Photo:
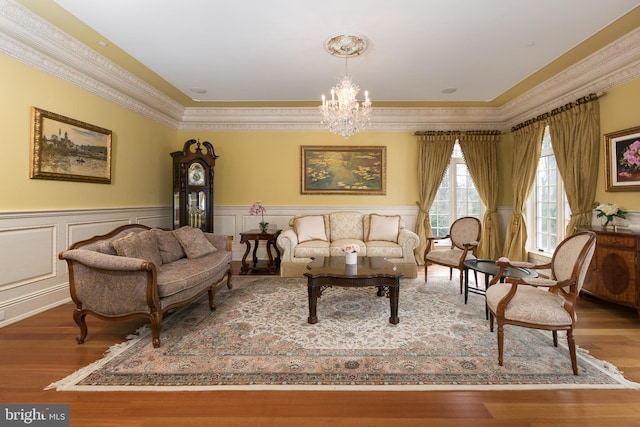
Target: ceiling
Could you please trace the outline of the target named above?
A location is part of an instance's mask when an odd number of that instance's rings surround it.
[[[109,49],[121,49],[192,100],[216,102],[319,102],[322,94],[328,94],[346,68],[344,59],[332,56],[324,50],[324,43],[331,36],[343,33],[356,33],[367,37],[370,45],[362,55],[348,60],[348,71],[363,90],[368,90],[374,105],[378,102],[490,102],[510,91],[640,4],[640,0],[542,0],[534,1],[492,0],[337,0],[311,1],[289,0],[112,0],[106,1],[54,0],[53,7],[61,6],[98,33],[101,40],[81,40],[108,57]],[[195,93],[192,88],[204,89],[207,93]],[[455,87],[452,93],[442,92]]]

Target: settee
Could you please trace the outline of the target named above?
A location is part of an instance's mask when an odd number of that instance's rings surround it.
[[[394,263],[405,278],[415,278],[417,274],[417,265],[414,252],[419,243],[418,235],[405,227],[404,220],[398,215],[363,214],[353,211],[337,211],[325,214],[298,216],[292,218],[289,223],[290,229],[284,230],[277,239],[277,244],[282,253],[280,267],[281,277],[295,277],[302,276],[312,258],[322,256],[344,256],[343,247],[350,244],[356,244],[360,247],[359,256],[381,256]]]
[[[224,282],[225,276],[227,286],[231,289],[231,245],[232,237],[203,232],[198,228],[184,227],[176,230],[154,229],[138,224],[130,224],[119,227],[108,233],[75,243],[67,250],[60,252],[59,258],[66,261],[68,266],[70,293],[75,306],[73,317],[80,329],[80,335],[76,338],[79,344],[83,343],[87,335],[86,315],[91,314],[103,320],[111,320],[141,316],[148,318],[151,323],[153,347],[160,347],[160,332],[163,315],[169,310],[188,303],[208,292],[210,310],[216,309],[214,300],[216,287]]]

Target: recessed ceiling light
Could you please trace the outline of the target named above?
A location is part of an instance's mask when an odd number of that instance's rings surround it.
[[[441,90],[442,93],[447,94],[453,93],[457,91],[457,88],[453,87],[448,87],[450,88],[445,88]]]
[[[195,93],[201,94],[205,94],[207,92],[206,89],[198,87],[192,87],[190,90]]]

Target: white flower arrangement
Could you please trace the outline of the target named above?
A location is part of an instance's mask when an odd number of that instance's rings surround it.
[[[607,224],[613,221],[614,217],[618,217],[624,219],[626,219],[627,212],[623,210],[616,204],[610,204],[601,204],[596,207],[597,215],[598,218],[605,217],[607,218]]]

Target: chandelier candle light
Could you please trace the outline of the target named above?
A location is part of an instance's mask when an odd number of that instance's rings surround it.
[[[368,91],[364,91],[365,99],[361,104],[356,98],[360,90],[359,86],[352,81],[352,76],[348,75],[347,64],[347,59],[361,54],[367,49],[367,41],[364,36],[351,34],[345,34],[332,37],[325,43],[325,49],[332,55],[345,58],[345,74],[339,78],[339,83],[331,89],[331,100],[326,99],[322,94],[322,104],[319,109],[322,114],[322,124],[326,125],[330,131],[347,138],[363,129],[370,124],[371,106]]]

